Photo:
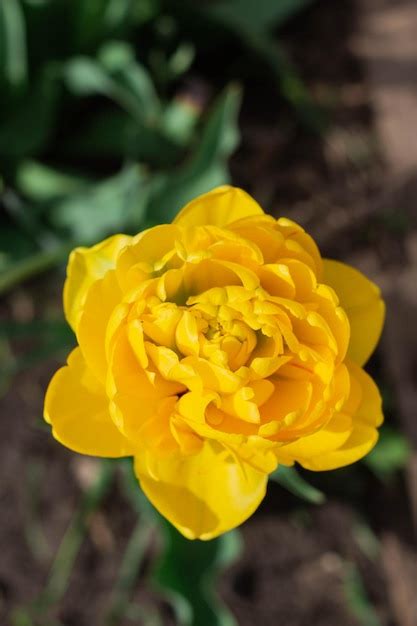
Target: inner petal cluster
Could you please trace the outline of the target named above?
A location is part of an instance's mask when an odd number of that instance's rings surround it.
[[[265,216],[240,220],[231,228],[162,226],[143,233],[136,243],[121,252],[115,269],[123,292],[122,303],[115,308],[107,330],[109,373],[107,385],[113,420],[125,435],[163,456],[175,449],[186,455],[198,453],[206,438],[219,441],[228,452],[264,471],[271,471],[276,464],[279,448],[303,435],[314,433],[330,420],[335,411],[340,410],[349,394],[349,375],[343,363],[349,339],[349,322],[332,289],[320,282],[321,260],[314,243],[302,229],[288,220],[277,220]]]

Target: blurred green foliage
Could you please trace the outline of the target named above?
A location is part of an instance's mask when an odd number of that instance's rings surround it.
[[[349,607],[352,613],[356,618],[361,626],[382,626],[381,621],[367,594],[359,569],[352,563],[346,563],[345,568],[343,586],[346,599]]]
[[[161,3],[124,0],[73,1],[57,0],[6,0],[0,4],[0,144],[1,200],[4,211],[1,227],[0,290],[4,291],[29,276],[61,260],[71,246],[94,241],[116,231],[138,231],[146,223],[164,220],[168,202],[171,215],[192,196],[228,180],[227,159],[237,144],[238,137],[236,124],[240,95],[238,87],[228,87],[208,109],[172,86],[188,68],[194,57],[194,46],[179,41],[162,27],[165,19],[177,31],[174,19],[166,16]],[[158,78],[139,57],[157,59]]]
[[[295,114],[315,126],[320,119],[296,73],[272,33],[312,0],[258,1],[256,5],[246,0],[223,0],[198,3],[168,0],[1,0],[0,11],[0,199],[3,210],[0,237],[0,293],[31,276],[62,261],[71,246],[94,241],[116,231],[135,232],[147,224],[170,220],[179,207],[192,197],[230,179],[227,162],[239,141],[237,123],[240,101],[240,88],[226,85],[227,72],[218,71],[218,82],[224,89],[211,103],[198,92],[198,87],[188,84],[195,59],[235,43],[237,56],[243,48],[251,57],[251,71],[268,71],[286,99],[294,106]]]
[[[392,480],[397,472],[405,468],[411,456],[412,450],[411,444],[405,436],[405,435],[388,425],[381,427],[378,445],[364,458],[364,462],[375,475],[382,481],[388,481]]]
[[[0,0],[0,258],[0,295],[31,277],[64,262],[72,246],[88,245],[115,232],[134,233],[149,225],[170,221],[181,206],[197,195],[230,180],[228,160],[240,142],[238,120],[243,87],[229,78],[236,58],[249,67],[249,73],[266,76],[293,111],[294,119],[314,132],[322,132],[325,122],[275,35],[280,28],[313,0],[225,0],[194,2],[190,0]],[[235,531],[210,542],[188,542],[152,509],[141,493],[126,464],[126,496],[140,517],[129,541],[112,594],[106,625],[116,624],[123,618],[159,625],[159,616],[145,614],[130,601],[151,532],[157,526],[162,530],[163,548],[152,578],[173,605],[179,625],[232,626],[234,619],[215,594],[215,581],[220,571],[240,553],[240,537]],[[18,608],[13,616],[13,624],[34,624],[65,593],[72,568],[87,529],[89,514],[99,506],[113,480],[113,464],[104,464],[95,483],[86,493],[62,541],[44,591],[30,609]],[[52,354],[61,355],[75,340],[62,320],[38,319],[31,322],[0,321],[0,358],[3,364],[0,391],[5,389],[15,374]],[[323,502],[324,494],[309,485],[293,468],[282,467],[273,477],[283,487],[312,503]],[[202,89],[198,61],[210,58],[214,51],[225,50],[222,67],[216,68]],[[30,340],[30,349],[16,358],[11,343]],[[40,525],[35,535],[29,531],[27,541],[42,537]],[[245,70],[238,77],[245,81]],[[234,49],[234,58],[226,57]]]

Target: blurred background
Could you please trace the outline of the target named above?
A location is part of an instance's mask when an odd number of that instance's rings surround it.
[[[125,0],[0,0],[0,625],[9,626],[248,626],[253,624],[291,626],[417,626],[417,418],[417,5],[415,0]],[[381,286],[389,309],[382,342],[367,367],[382,389],[386,419],[378,446],[362,463],[322,475],[301,471],[272,480],[264,504],[241,529],[209,543],[188,542],[155,516],[133,481],[129,462],[102,462],[77,455],[56,444],[42,420],[44,389],[75,341],[63,318],[61,296],[67,254],[75,245],[88,245],[116,232],[134,233],[152,224],[170,221],[184,202],[226,181],[244,187],[268,212],[298,221],[314,236],[324,254],[356,265]]]

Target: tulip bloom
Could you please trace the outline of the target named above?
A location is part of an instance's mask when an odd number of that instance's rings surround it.
[[[136,473],[144,492],[158,510],[188,538],[210,539],[240,524],[254,512],[265,495],[268,476],[280,463],[289,466],[296,462],[310,470],[329,470],[353,463],[368,453],[378,440],[377,427],[382,423],[381,400],[377,387],[362,367],[377,344],[383,324],[384,307],[378,288],[357,270],[337,261],[322,259],[314,241],[300,226],[285,218],[273,219],[243,190],[222,186],[198,198],[183,208],[172,224],[156,226],[134,236],[116,235],[90,248],[78,248],[71,252],[64,292],[64,311],[79,343],[50,383],[45,399],[45,417],[58,441],[79,453],[107,457],[134,456]]]

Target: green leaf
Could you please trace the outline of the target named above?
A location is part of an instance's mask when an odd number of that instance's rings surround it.
[[[369,599],[360,572],[354,563],[346,565],[344,581],[344,590],[347,602],[349,607],[362,626],[381,626],[381,622],[374,608]]]
[[[280,465],[277,470],[270,475],[270,478],[287,490],[298,497],[310,503],[317,504],[322,504],[325,500],[325,495],[317,489],[311,485],[299,474],[295,468],[282,465]]]
[[[164,111],[162,118],[162,127],[165,134],[180,145],[185,145],[189,142],[193,135],[200,113],[197,107],[185,99],[181,98],[174,98],[167,106]]]
[[[75,47],[80,48],[87,48],[92,47],[103,34],[103,18],[108,0],[91,0],[88,2],[81,0],[72,0],[73,21],[75,34]]]
[[[374,449],[364,458],[364,462],[373,472],[379,478],[384,481],[391,479],[396,472],[405,468],[410,457],[411,453],[411,444],[403,434],[385,425],[380,431],[380,437],[378,443]]]
[[[41,7],[46,6],[51,3],[51,0],[23,0],[25,4],[31,7]]]
[[[26,25],[23,12],[19,0],[1,0],[0,5],[0,85],[3,78],[9,85],[13,89],[24,85],[27,79]]]
[[[23,157],[27,158],[36,153],[45,145],[55,123],[56,107],[60,90],[56,65],[48,64],[38,79],[34,82],[29,91],[9,113],[3,116],[0,125],[0,156],[4,155],[13,159]]]
[[[110,78],[99,64],[94,60],[88,57],[83,57],[75,57],[69,61],[66,67],[64,76],[70,90],[77,96],[86,96],[100,94],[112,97],[114,96],[115,86]]]
[[[50,218],[55,227],[66,230],[74,241],[91,243],[111,233],[132,229],[139,230],[144,217],[149,191],[145,174],[139,166],[132,165],[127,167],[116,175],[102,182],[92,185],[76,194],[71,195],[52,207]]]
[[[138,107],[145,117],[149,119],[155,118],[160,108],[160,103],[150,75],[146,68],[136,60],[133,48],[127,43],[119,41],[111,41],[101,48],[98,57],[100,62],[118,84],[122,86],[135,97]]]
[[[100,41],[123,28],[127,23],[129,16],[133,9],[134,2],[131,0],[90,0],[87,2],[84,0],[71,0],[72,17],[72,21],[74,25],[75,41],[75,48],[92,49],[99,44]]]
[[[39,162],[31,160],[27,160],[22,162],[18,169],[16,177],[18,189],[27,197],[31,200],[41,202],[49,201],[80,190],[88,184],[86,180],[79,178],[49,167]]]
[[[68,62],[64,71],[64,79],[69,90],[75,95],[81,97],[100,95],[108,98],[117,104],[131,116],[135,119],[143,119],[143,110],[133,94],[116,80],[101,64],[92,58],[79,56],[81,57],[75,57]]]
[[[132,19],[136,24],[141,25],[149,22],[160,14],[162,10],[162,4],[163,0],[140,0],[140,2],[133,2],[132,13]]]
[[[225,0],[211,4],[209,9],[213,14],[228,22],[238,23],[252,30],[261,31],[269,30],[273,27],[281,26],[289,19],[312,2],[312,0],[258,0],[255,2],[252,0]]]
[[[191,66],[194,60],[196,52],[195,47],[188,43],[181,43],[175,51],[167,61],[167,69],[171,76],[171,80],[177,78],[186,72]]]
[[[186,164],[176,171],[155,177],[153,196],[149,209],[149,217],[155,222],[170,222],[182,206],[195,197],[219,185],[229,182],[228,159],[236,147],[239,141],[239,135],[237,120],[241,98],[241,92],[239,88],[233,85],[227,88],[217,101],[206,123],[196,149]]]
[[[93,158],[113,157],[130,159],[146,163],[149,167],[159,168],[172,166],[177,163],[182,152],[181,148],[169,135],[163,128],[148,126],[133,119],[121,111],[113,111],[109,112],[103,111],[96,114],[87,124],[85,128],[79,129],[78,133],[71,136],[62,148],[65,154],[77,158],[81,155]]]
[[[155,120],[160,111],[160,104],[151,79],[146,69],[135,60],[133,49],[125,42],[108,42],[99,52],[98,60],[84,56],[75,57],[68,62],[64,71],[64,78],[70,91],[78,96],[102,95],[111,99],[135,119],[141,121],[148,121]]]
[[[132,0],[108,0],[107,8],[105,14],[105,24],[108,30],[113,31],[124,25],[129,25],[129,19],[131,19],[131,14],[133,13],[134,3]]]

